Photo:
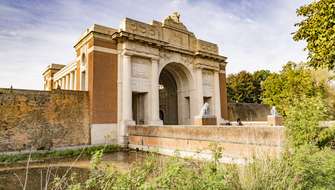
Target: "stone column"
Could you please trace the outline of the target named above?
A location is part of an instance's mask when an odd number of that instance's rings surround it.
[[[214,102],[214,109],[215,115],[217,119],[217,124],[220,125],[218,124],[222,123],[221,108],[221,101],[220,86],[219,75],[218,71],[215,71],[214,74]]]
[[[62,77],[62,88],[60,89],[65,89],[65,83],[66,85],[65,77]]]
[[[122,88],[122,92],[123,98],[122,102],[123,104],[122,111],[123,121],[132,121],[132,98],[131,79],[131,56],[125,55],[123,55],[123,61],[122,65],[123,71],[122,76],[122,84],[123,82]]]
[[[199,114],[204,102],[203,101],[203,83],[202,70],[201,68],[197,68],[195,71],[195,88],[194,97],[195,101],[192,103],[194,104],[193,107],[194,116],[197,117]]]
[[[73,85],[74,89],[74,90],[78,90],[79,88],[77,85],[77,81],[79,78],[77,76],[77,72],[78,72],[76,68],[74,71],[74,87]]]
[[[68,73],[65,77],[65,89],[68,90],[69,88],[69,75]]]
[[[72,73],[73,78],[72,85],[73,90],[76,90],[76,72],[75,69]]]
[[[151,65],[151,101],[149,101],[149,105],[151,108],[151,120],[149,123],[149,124],[154,125],[163,125],[163,121],[159,119],[159,81],[158,60],[156,59],[152,59]]]
[[[127,136],[128,138],[127,126],[130,125],[135,125],[135,122],[133,121],[132,114],[132,99],[131,78],[131,56],[124,54],[120,57],[122,57],[121,68],[122,66],[122,102],[120,102],[122,105],[122,117],[121,122],[118,129],[118,144],[122,146],[126,145],[128,141]]]
[[[69,89],[71,90],[75,89],[73,87],[73,79],[74,81],[73,77],[73,73],[71,70],[70,75],[70,85]]]

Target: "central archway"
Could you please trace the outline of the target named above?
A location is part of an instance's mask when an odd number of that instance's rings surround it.
[[[161,71],[159,77],[159,86],[160,84],[159,93],[159,111],[160,119],[163,120],[163,124],[167,125],[190,124],[191,120],[190,109],[190,86],[192,78],[190,73],[188,69],[183,65],[179,63],[170,63],[165,65]]]

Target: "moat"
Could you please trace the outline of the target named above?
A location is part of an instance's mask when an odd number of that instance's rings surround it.
[[[90,157],[84,157],[79,159],[75,158],[58,159],[45,161],[34,161],[28,164],[29,166],[26,189],[28,190],[49,189],[51,184],[56,177],[62,178],[64,175],[68,180],[71,176],[75,175],[77,180],[83,181],[88,178],[90,169]],[[23,189],[24,184],[26,176],[26,161],[21,163],[17,163],[4,166],[0,166],[0,190],[19,190]],[[143,152],[129,151],[130,152],[123,151],[125,152],[118,152],[105,154],[102,159],[102,162],[109,165],[113,165],[117,170],[123,171],[127,171],[130,167],[132,163],[136,162],[140,162],[145,159],[148,154]]]

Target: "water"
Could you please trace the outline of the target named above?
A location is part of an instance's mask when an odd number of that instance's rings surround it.
[[[90,162],[90,158],[81,158],[77,161],[75,157],[71,159],[64,159],[50,160],[46,162],[33,162],[29,164],[28,177],[26,189],[29,190],[34,190],[45,189],[46,185],[50,188],[50,183],[57,177],[64,177],[68,179],[71,175],[75,174],[77,180],[82,181],[88,178],[89,174]],[[21,164],[16,164],[8,166],[0,166],[0,190],[19,190],[23,189],[25,181],[27,171],[25,166],[26,162]],[[103,156],[102,162],[107,164],[111,164],[121,171],[125,171],[129,169],[132,163],[137,162],[143,161],[146,157],[148,153],[141,152],[137,152],[133,151],[131,152],[119,152],[107,154]]]

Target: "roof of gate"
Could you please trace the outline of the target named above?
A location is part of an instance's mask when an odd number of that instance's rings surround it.
[[[125,18],[122,22],[120,28],[118,29],[95,24],[86,30],[84,34],[81,37],[79,41],[82,39],[92,31],[103,34],[108,35],[122,36],[141,37],[141,40],[154,40],[154,42],[159,42],[164,45],[176,48],[187,50],[198,53],[203,53],[207,54],[218,55],[219,53],[217,44],[198,39],[196,37],[192,32],[188,30],[186,26],[181,22],[179,13],[176,12],[171,15],[167,17],[161,22],[153,20],[151,24],[146,23],[135,20],[129,18]]]

